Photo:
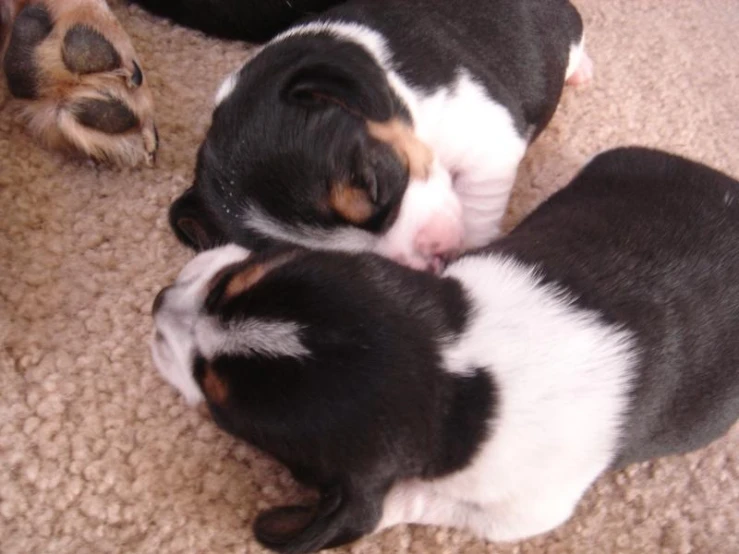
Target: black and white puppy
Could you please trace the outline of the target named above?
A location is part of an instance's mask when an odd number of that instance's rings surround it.
[[[554,195],[508,236],[449,265],[440,277],[406,268],[373,254],[283,250],[255,255],[233,244],[199,254],[155,300],[153,357],[163,376],[193,402],[205,399],[218,425],[284,462],[298,480],[321,490],[317,506],[280,507],[261,514],[255,525],[256,538],[272,549],[295,554],[338,545],[384,528],[406,522],[464,527],[490,540],[515,540],[548,531],[568,519],[583,493],[603,471],[650,458],[697,449],[723,434],[739,415],[739,182],[707,167],[658,151],[630,147],[598,155],[565,189]]]
[[[225,80],[218,91],[212,125],[199,151],[194,185],[171,206],[170,220],[179,238],[199,250],[231,241],[256,250],[275,242],[287,242],[312,248],[376,252],[416,268],[425,268],[454,253],[487,244],[498,233],[519,164],[528,145],[551,120],[566,81],[581,81],[589,77],[592,65],[584,50],[581,16],[567,0],[501,0],[475,3],[440,0],[351,0],[318,16],[311,17],[274,38],[248,63]]]

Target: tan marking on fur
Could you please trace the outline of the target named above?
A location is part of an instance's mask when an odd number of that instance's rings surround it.
[[[224,291],[223,300],[227,301],[241,294],[254,286],[271,271],[294,258],[294,253],[284,253],[259,263],[251,263],[239,271],[232,275]],[[232,270],[233,266],[229,266],[221,270],[212,278],[211,283],[208,288],[210,290],[218,284],[225,274]]]
[[[371,136],[392,146],[398,154],[407,164],[411,178],[423,180],[428,179],[433,159],[433,151],[417,137],[413,129],[407,124],[396,118],[393,118],[386,122],[367,121],[368,132]]]
[[[374,211],[374,207],[365,190],[340,182],[332,186],[329,197],[329,205],[344,218],[350,222],[356,224],[361,224],[366,222],[370,218]]]
[[[263,264],[256,264],[250,266],[234,275],[231,279],[226,287],[224,294],[224,299],[229,299],[233,298],[254,286],[260,280],[266,275],[268,268]]]
[[[86,156],[123,165],[153,164],[157,150],[153,98],[145,76],[141,85],[135,89],[130,81],[134,71],[134,62],[138,59],[130,39],[106,4],[104,0],[46,0],[44,4],[55,22],[54,30],[35,50],[36,63],[40,73],[38,87],[39,98],[31,101],[18,100],[23,115],[31,132],[47,147],[71,152],[76,151]],[[69,71],[62,60],[63,40],[68,30],[76,24],[82,24],[98,31],[114,46],[121,59],[122,68],[107,72],[79,75]],[[123,102],[138,119],[140,125],[122,134],[112,135],[78,124],[68,107],[81,99],[113,97]],[[15,0],[18,12],[27,1]]]
[[[228,397],[229,392],[228,387],[224,380],[218,375],[209,363],[205,367],[202,383],[203,390],[206,397],[211,403],[220,405],[224,404]]]

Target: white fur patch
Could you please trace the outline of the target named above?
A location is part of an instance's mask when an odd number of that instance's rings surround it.
[[[256,207],[250,207],[244,211],[243,220],[244,226],[263,235],[309,248],[320,250],[332,250],[358,252],[372,250],[376,247],[378,238],[370,232],[354,227],[349,226],[326,230],[317,227],[299,226],[290,225],[289,223],[276,220]]]
[[[499,405],[490,429],[490,437],[469,467],[448,477],[429,482],[415,481],[398,484],[385,501],[386,510],[380,528],[403,522],[410,522],[465,527],[490,540],[515,540],[548,531],[568,519],[580,497],[600,473],[608,467],[614,455],[627,406],[631,369],[635,359],[633,339],[628,332],[603,323],[596,314],[577,308],[557,287],[542,284],[533,269],[499,256],[466,257],[451,265],[444,275],[459,279],[475,308],[467,331],[443,351],[445,363],[450,372],[462,374],[479,367],[490,372],[498,391]]]
[[[425,181],[411,179],[403,198],[397,219],[377,244],[375,251],[400,263],[419,269],[426,269],[429,263],[429,257],[417,243],[422,240],[428,243],[436,242],[440,244],[451,245],[451,249],[461,249],[464,232],[461,204],[453,189],[451,177],[438,161],[434,161],[429,179]],[[415,242],[408,242],[408,237],[415,237]]]
[[[267,46],[276,43],[293,36],[309,34],[328,34],[336,38],[350,41],[365,47],[370,54],[374,57],[380,66],[387,69],[391,63],[391,59],[385,38],[375,30],[361,24],[350,22],[340,22],[330,21],[328,22],[313,22],[293,27],[273,38]]]
[[[490,98],[485,90],[468,72],[463,70],[455,83],[426,96],[417,93],[414,114],[418,136],[433,148],[441,163],[454,177],[454,188],[462,206],[465,229],[465,249],[484,246],[500,234],[500,227],[508,202],[519,164],[527,149],[527,142],[516,129],[511,115],[507,109]]]

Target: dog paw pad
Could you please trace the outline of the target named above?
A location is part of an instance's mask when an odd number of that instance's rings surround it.
[[[120,55],[111,43],[99,32],[83,24],[78,24],[71,27],[63,39],[62,58],[65,65],[69,70],[78,74],[85,74],[106,72],[120,68],[122,63]]]
[[[120,100],[112,97],[104,99],[94,98],[80,100],[72,106],[70,110],[78,122],[85,126],[110,135],[125,133],[139,125],[138,119],[128,106]]]

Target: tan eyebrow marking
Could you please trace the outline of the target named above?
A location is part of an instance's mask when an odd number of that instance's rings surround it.
[[[294,251],[287,254],[283,253],[261,262],[249,263],[242,269],[235,272],[229,279],[222,296],[222,302],[226,302],[236,297],[254,286],[271,271],[289,261],[295,257]],[[208,287],[210,291],[220,282],[224,275],[230,272],[237,263],[224,268],[220,271],[212,278]]]
[[[374,210],[373,205],[366,191],[348,184],[342,181],[333,184],[329,197],[329,205],[344,218],[350,222],[356,224],[361,224],[366,222],[371,216]]]
[[[224,292],[224,299],[228,300],[240,294],[253,286],[267,274],[268,268],[263,264],[254,264],[235,274],[228,283]]]
[[[202,387],[205,395],[211,403],[220,405],[224,404],[228,397],[229,392],[228,387],[224,380],[218,375],[209,362],[205,367],[202,382]]]
[[[406,123],[397,118],[393,118],[385,122],[367,121],[368,134],[373,137],[393,147],[396,152],[407,164],[411,178],[423,180],[428,179],[434,155],[431,148],[419,139],[412,128]]]

